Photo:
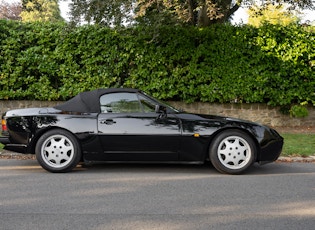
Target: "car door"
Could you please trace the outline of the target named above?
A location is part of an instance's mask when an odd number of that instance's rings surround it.
[[[123,92],[102,95],[100,99],[101,111],[98,117],[98,133],[103,149],[104,156],[105,160],[124,161],[177,161],[181,132],[179,119],[174,114],[162,115],[155,112],[155,107],[154,102],[142,95],[136,93]]]

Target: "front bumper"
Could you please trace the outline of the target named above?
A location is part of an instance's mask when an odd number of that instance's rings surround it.
[[[268,145],[261,149],[260,155],[259,164],[263,165],[264,164],[272,162],[277,160],[281,153],[284,142],[283,138],[276,140],[270,142]]]

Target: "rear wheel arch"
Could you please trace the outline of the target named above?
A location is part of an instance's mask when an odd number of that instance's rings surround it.
[[[59,127],[55,127],[49,126],[51,127],[47,127],[43,129],[40,129],[32,138],[30,145],[30,153],[35,154],[35,151],[38,140],[42,137],[41,136],[48,132],[52,130],[63,130],[70,133],[71,134],[76,138],[80,145],[80,143],[78,139],[75,134],[74,134],[70,131],[66,129]],[[80,147],[81,149],[81,146]]]

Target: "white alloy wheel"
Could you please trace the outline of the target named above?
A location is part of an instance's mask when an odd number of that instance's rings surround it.
[[[44,162],[48,165],[54,168],[61,168],[68,165],[72,160],[74,156],[74,147],[72,143],[66,136],[60,135],[53,135],[46,139],[41,148],[41,154]]]
[[[215,137],[210,145],[209,152],[210,160],[213,165],[219,172],[233,174],[237,174],[241,173],[247,169],[255,160],[257,153],[255,142],[253,140],[248,134],[242,131],[238,130],[226,130]]]
[[[247,165],[250,160],[252,155],[250,146],[246,140],[238,136],[229,136],[221,141],[218,148],[218,157],[223,166],[230,169],[240,169]]]
[[[81,159],[81,150],[77,140],[74,135],[65,130],[59,129],[53,129],[43,134],[39,139],[36,145],[35,151],[37,160],[42,167],[48,171],[53,172],[67,172],[71,170],[78,164]]]

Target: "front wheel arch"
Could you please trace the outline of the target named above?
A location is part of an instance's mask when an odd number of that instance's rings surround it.
[[[258,145],[256,139],[251,135],[245,131],[237,129],[226,129],[216,134],[212,140],[209,146],[208,151],[210,161],[215,168],[220,172],[230,174],[241,174],[256,161],[258,154]]]

